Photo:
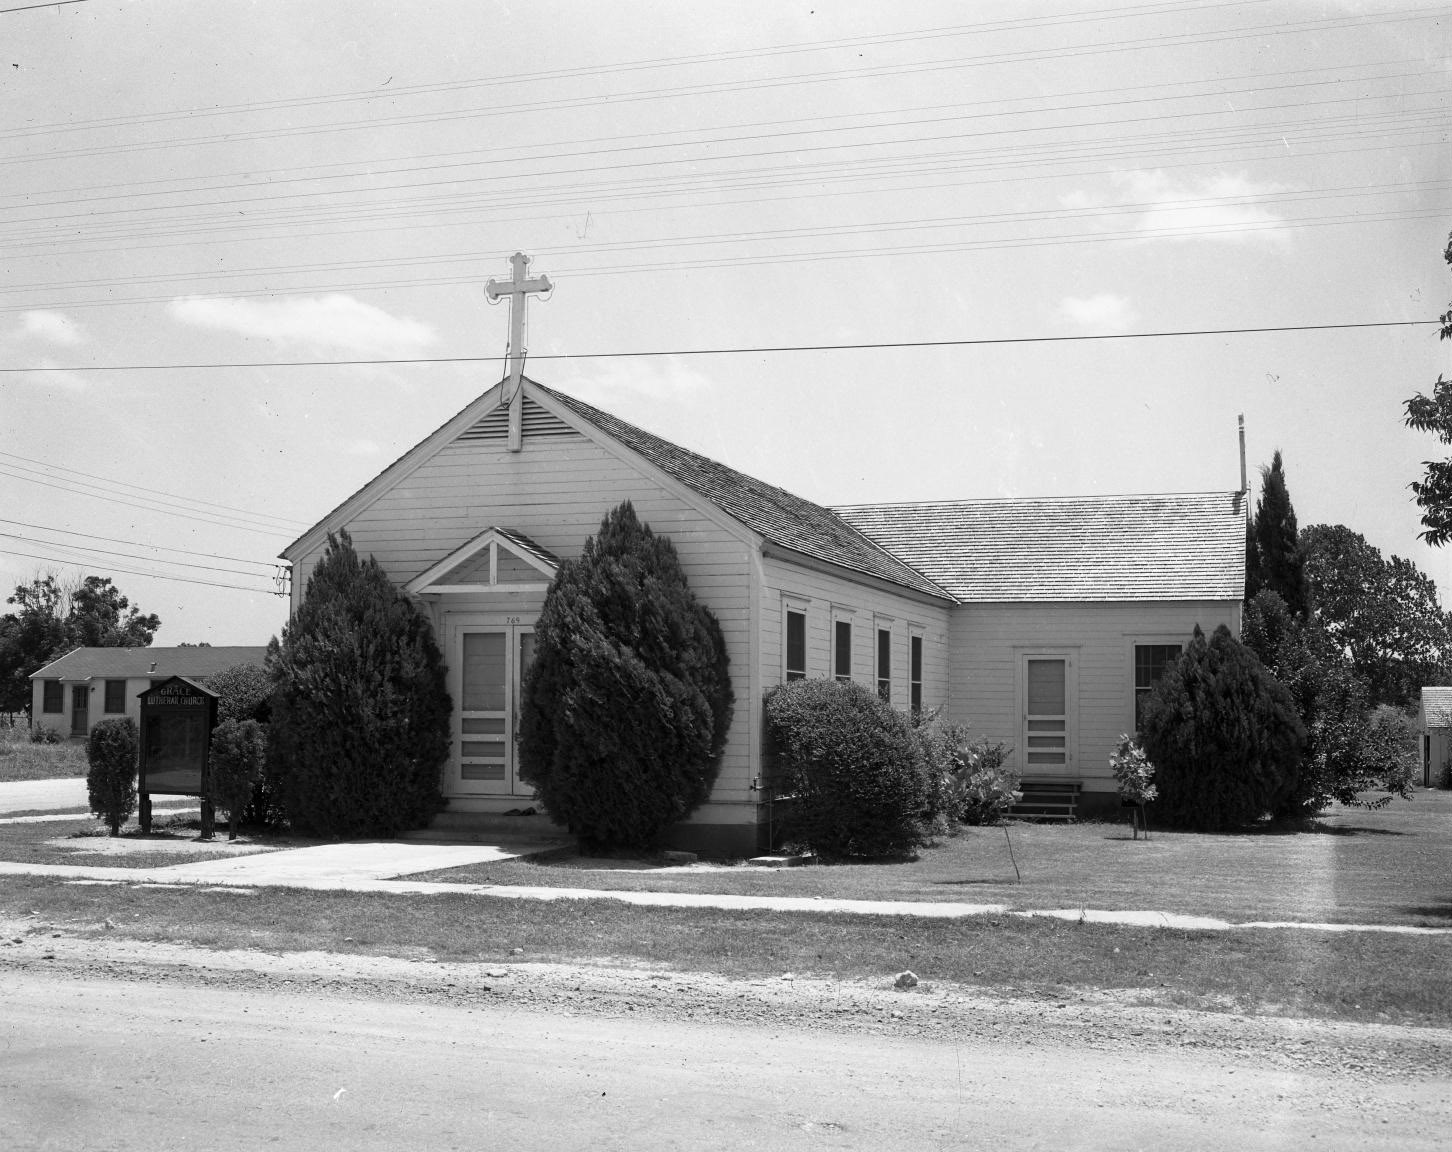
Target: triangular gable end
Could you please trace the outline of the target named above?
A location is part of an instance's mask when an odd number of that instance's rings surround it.
[[[411,595],[428,595],[472,593],[501,589],[524,591],[546,589],[560,564],[557,558],[520,533],[492,526],[408,582],[404,588]]]

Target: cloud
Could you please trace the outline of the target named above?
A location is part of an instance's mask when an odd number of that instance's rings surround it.
[[[1286,186],[1270,182],[1254,182],[1247,175],[1222,173],[1195,181],[1178,181],[1160,170],[1117,173],[1114,178],[1124,204],[1143,206],[1133,224],[1134,229],[1148,238],[1156,235],[1180,241],[1202,240],[1242,244],[1255,243],[1283,247],[1291,242],[1286,217],[1255,201],[1288,190]]]
[[[318,297],[298,297],[273,300],[186,297],[173,300],[168,309],[172,317],[181,323],[268,340],[275,343],[301,345],[317,351],[336,350],[375,356],[408,356],[436,342],[437,334],[430,325],[394,315],[341,293]]]
[[[68,317],[58,312],[42,310],[23,312],[17,335],[39,339],[54,344],[71,346],[83,343],[86,338],[81,327]]]
[[[1138,315],[1129,298],[1106,293],[1101,293],[1090,297],[1067,297],[1060,304],[1058,314],[1061,320],[1082,330],[1103,333],[1120,333],[1130,330],[1138,320]]]
[[[613,402],[629,402],[638,400],[665,401],[688,399],[710,390],[711,382],[708,377],[684,365],[675,356],[648,360],[610,361],[597,371],[579,372],[558,381],[557,387],[588,402],[608,409]]]

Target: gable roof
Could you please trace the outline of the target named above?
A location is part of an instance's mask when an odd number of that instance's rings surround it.
[[[238,664],[263,664],[267,650],[265,646],[224,646],[216,647],[80,647],[41,668],[31,678],[82,680],[94,678],[163,678],[177,675],[194,678],[209,676]]]
[[[1042,601],[1239,600],[1244,592],[1245,518],[1242,493],[1217,493],[1016,499],[849,505],[834,509],[842,518],[915,567],[963,602]]]
[[[530,381],[533,389],[628,448],[765,539],[790,550],[944,600],[953,598],[939,585],[859,531],[833,511],[674,444],[577,399]]]
[[[1452,727],[1452,687],[1429,687],[1421,688],[1421,701],[1423,724],[1425,729]]]

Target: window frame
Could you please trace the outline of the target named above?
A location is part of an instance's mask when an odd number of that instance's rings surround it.
[[[892,699],[892,660],[893,620],[879,617],[875,622],[876,639],[874,660],[876,689],[878,697],[891,705]]]
[[[1129,646],[1129,684],[1130,688],[1129,717],[1133,732],[1140,731],[1141,701],[1151,693],[1158,678],[1152,679],[1141,688],[1139,674],[1140,670],[1139,649],[1144,648],[1176,648],[1175,658],[1184,653],[1186,645],[1182,636],[1156,636],[1132,636]],[[1159,675],[1163,676],[1163,665]]]
[[[808,663],[807,622],[807,606],[803,602],[783,599],[782,633],[782,682],[786,683],[807,678]],[[793,650],[793,638],[792,633],[794,620],[800,620],[800,665],[796,667],[792,666]]]
[[[104,681],[103,713],[109,715],[125,714],[127,707],[126,689],[128,681],[124,679],[109,678]],[[114,702],[116,706],[113,707],[113,695],[115,698]]]
[[[831,675],[837,682],[851,682],[854,678],[853,658],[855,641],[854,636],[854,609],[834,605],[831,614]]]
[[[908,680],[909,684],[909,707],[912,714],[920,715],[922,711],[923,669],[925,658],[925,634],[923,629],[910,626],[909,633]]]
[[[58,679],[47,679],[42,682],[42,714],[55,715],[63,715],[65,711],[65,695],[63,682]]]

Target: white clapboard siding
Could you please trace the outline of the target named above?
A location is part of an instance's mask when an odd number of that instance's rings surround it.
[[[1023,770],[1017,685],[1019,657],[1028,648],[1069,650],[1075,657],[1077,680],[1077,773],[1087,791],[1114,791],[1108,760],[1121,734],[1134,730],[1133,648],[1136,643],[1187,643],[1197,623],[1209,635],[1223,622],[1239,635],[1240,606],[1238,601],[1160,601],[1061,604],[965,604],[954,609],[951,630],[951,719],[971,725],[976,735],[1013,744],[1011,763]]]
[[[763,574],[760,675],[764,687],[783,681],[784,603],[790,600],[806,606],[807,677],[831,677],[832,608],[852,611],[853,633],[852,679],[876,691],[876,623],[879,618],[891,621],[892,643],[892,704],[905,711],[909,705],[909,639],[911,627],[921,627],[924,638],[923,667],[923,708],[930,709],[948,704],[949,604],[931,602],[819,570],[802,567],[772,556],[762,561]]]
[[[522,453],[509,453],[501,440],[466,439],[450,444],[342,526],[347,528],[360,555],[374,555],[395,583],[404,584],[491,526],[517,530],[561,559],[575,559],[609,510],[630,498],[640,519],[673,541],[693,591],[719,618],[733,670],[752,667],[749,572],[751,549],[666,486],[580,435],[526,438]],[[754,803],[749,786],[753,770],[753,751],[759,742],[757,712],[740,677],[732,727],[713,803]],[[301,590],[323,549],[298,558],[294,576]]]

